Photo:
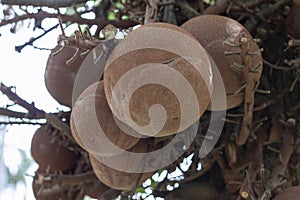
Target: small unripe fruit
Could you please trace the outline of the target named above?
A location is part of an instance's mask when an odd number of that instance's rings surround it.
[[[59,132],[55,133],[53,127],[46,125],[44,125],[37,129],[32,139],[31,146],[31,154],[34,159],[40,166],[39,170],[45,171],[48,167],[51,172],[58,171],[67,171],[72,169],[76,164],[77,158],[76,154],[65,146],[59,144],[60,137],[59,136]]]

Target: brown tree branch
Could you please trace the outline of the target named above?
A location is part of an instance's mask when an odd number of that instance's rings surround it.
[[[175,5],[181,9],[181,13],[188,18],[190,18],[195,17],[200,15],[200,13],[198,13],[195,9],[190,6],[189,5],[189,4],[181,2],[176,2]]]
[[[296,131],[294,127],[286,127],[284,133],[282,134],[283,138],[282,147],[281,145],[280,153],[280,157],[274,167],[270,176],[272,178],[268,181],[267,185],[267,190],[268,188],[271,192],[272,191],[283,184],[284,182],[284,177],[290,158],[296,147],[295,145],[295,141]]]
[[[36,122],[24,121],[0,121],[0,125],[45,125],[45,123]]]
[[[86,0],[48,0],[2,0],[1,3],[6,5],[10,5],[29,6],[35,6],[37,7],[44,6],[53,8],[68,7],[81,3],[88,1]]]
[[[33,38],[32,38],[27,42],[24,44],[19,46],[15,46],[15,50],[20,53],[24,47],[26,47],[28,45],[33,45],[33,43],[37,40],[41,38],[45,35],[58,27],[58,24],[54,26],[47,30],[43,33],[37,37]]]
[[[34,105],[34,103],[31,103],[31,104],[19,97],[16,93],[12,92],[12,87],[8,87],[4,85],[4,84],[0,82],[0,91],[7,96],[10,100],[26,109],[29,113],[35,117],[41,118],[45,116],[45,112],[43,110],[37,109]]]
[[[95,25],[99,26],[101,28],[105,27],[106,25],[111,24],[115,26],[116,27],[124,29],[127,28],[137,25],[138,23],[134,21],[130,20],[124,20],[120,21],[103,19],[104,18],[88,19],[84,19],[77,15],[65,15],[57,13],[48,13],[44,11],[38,11],[40,12],[26,14],[14,17],[14,18],[6,20],[2,20],[0,23],[0,27],[5,25],[10,24],[27,19],[33,19],[42,21],[43,20],[47,18],[56,18],[60,17],[63,23],[69,22],[81,24],[86,24],[90,26]]]
[[[67,124],[63,122],[56,116],[52,114],[46,112],[35,107],[34,103],[31,103],[31,104],[24,100],[11,90],[12,88],[13,87],[8,87],[4,85],[4,84],[0,82],[0,91],[10,99],[10,100],[26,109],[31,116],[38,118],[43,118],[47,120],[47,122],[57,129],[65,136],[74,142],[74,138],[72,136],[70,128]]]
[[[217,0],[215,4],[216,5],[213,5],[207,8],[203,13],[204,14],[219,14],[225,12],[230,3],[230,1],[228,0]]]
[[[49,123],[55,128],[57,129],[64,135],[72,141],[75,142],[75,141],[71,133],[71,130],[69,125],[63,122],[57,117],[55,115],[46,113],[45,116],[45,118],[47,121]]]
[[[266,3],[271,0],[251,0],[253,1],[245,2],[237,2],[242,4],[242,8],[241,5],[234,5],[229,9],[232,11],[240,11],[240,10],[244,11],[246,9],[244,8],[249,9],[255,7],[263,3]]]
[[[0,115],[9,117],[10,118],[14,118],[29,119],[43,119],[46,117],[44,116],[35,116],[31,114],[33,113],[28,113],[13,111],[6,108],[0,108]],[[64,118],[69,117],[70,113],[71,112],[60,112],[56,113],[50,113],[53,115],[57,115],[55,116],[60,117]]]
[[[43,183],[45,182],[53,184],[60,184],[69,185],[80,184],[86,182],[96,181],[98,180],[93,171],[89,171],[89,172],[78,174],[71,175],[53,174],[38,174],[38,176],[41,176],[41,179],[38,178],[38,179],[43,181]]]
[[[9,117],[14,118],[19,118],[34,119],[41,119],[41,117],[39,116],[37,117],[29,113],[26,113],[14,111],[4,108],[0,108],[0,115]]]
[[[157,21],[158,13],[159,1],[157,0],[146,0],[147,5],[146,8],[145,14],[145,18],[144,22],[145,24],[155,22]]]

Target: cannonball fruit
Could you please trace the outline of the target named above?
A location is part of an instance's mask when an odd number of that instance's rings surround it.
[[[122,150],[131,148],[138,142],[140,138],[132,136],[120,129],[120,127],[128,126],[121,122],[117,124],[109,107],[105,96],[104,91],[103,81],[94,83],[90,86],[83,92],[75,103],[71,115],[70,125],[71,125],[72,134],[79,145],[87,151],[93,154],[98,155],[114,155],[120,152],[119,148]]]
[[[300,198],[300,186],[294,186],[287,188],[287,189],[275,196],[276,197],[272,200],[299,200]]]
[[[112,52],[107,62],[104,74],[104,87],[109,107],[117,118],[140,133],[147,136],[161,137],[174,134],[187,128],[200,118],[210,102],[210,97],[209,93],[212,92],[212,74],[210,61],[204,49],[191,35],[181,28],[170,24],[156,23],[152,23],[141,27],[129,33],[115,48]]]
[[[116,39],[112,39],[110,40],[104,40],[91,50],[91,52],[87,54],[87,55],[81,65],[76,74],[76,78],[74,83],[72,97],[72,105],[73,105],[80,95],[87,87],[96,82],[103,79],[103,74],[105,67],[106,62],[110,54],[114,48],[119,42],[120,40]]]
[[[93,170],[100,181],[110,187],[117,190],[126,190],[128,191],[133,189],[137,186],[142,184],[146,180],[152,176],[152,172],[138,173],[131,173],[117,170],[109,166],[98,160],[107,158],[103,157],[99,159],[98,157],[91,154],[89,154],[90,161],[92,166]],[[148,149],[148,144],[147,139],[141,139],[135,146],[130,149],[131,152],[142,153],[146,153]],[[133,161],[135,166],[137,161],[141,165],[145,164],[143,160],[138,160],[138,161],[134,158],[128,158],[120,160],[120,165],[126,166],[129,168],[133,166]],[[123,153],[118,155],[120,157],[127,157]],[[110,157],[107,159],[111,159]],[[115,161],[118,162],[118,160]]]
[[[59,133],[55,133],[53,128],[48,125],[44,125],[37,129],[32,139],[31,146],[31,154],[34,159],[39,165],[40,170],[44,171],[49,168],[50,172],[59,171],[66,171],[71,170],[76,165],[77,157],[76,153],[72,151],[65,146],[59,144],[60,136],[59,138]]]
[[[54,55],[52,54],[61,49],[62,45],[57,45],[51,52],[48,59],[45,72],[45,84],[48,91],[52,96],[56,100],[61,104],[70,107],[72,106],[72,95],[73,87],[76,75],[77,72],[81,64],[84,60],[85,56],[79,56],[68,65],[66,62],[75,55],[76,50],[75,48],[67,47],[63,48],[63,50]],[[84,51],[80,50],[80,54]]]
[[[103,195],[103,193],[109,190],[112,189],[99,181],[95,181],[93,182],[89,182],[84,185],[84,194],[89,196],[90,197],[98,199],[101,199]]]
[[[165,199],[166,200],[184,200],[184,199],[188,200],[192,200],[196,199],[201,200],[216,200],[220,199],[220,192],[210,184],[205,183],[201,182],[188,182],[190,183],[183,184],[178,187],[180,188],[175,189],[164,197]]]
[[[54,48],[48,60],[45,75],[46,86],[51,95],[61,104],[72,107],[70,122],[71,132],[76,142],[88,153],[91,166],[99,181],[84,183],[83,193],[95,198],[102,198],[102,194],[108,190],[123,190],[130,191],[152,176],[153,172],[144,172],[137,168],[151,162],[153,158],[146,157],[144,153],[150,152],[149,138],[141,138],[145,136],[163,137],[181,132],[196,123],[205,111],[210,108],[211,97],[216,97],[218,92],[214,91],[214,86],[217,82],[214,77],[214,62],[224,82],[227,98],[227,107],[217,108],[216,110],[232,108],[242,104],[244,98],[243,94],[235,94],[245,82],[244,75],[234,71],[230,66],[234,64],[241,65],[241,57],[237,55],[225,56],[225,52],[237,52],[241,49],[228,44],[238,44],[243,32],[250,41],[250,50],[254,52],[259,49],[250,34],[241,24],[227,17],[211,15],[203,15],[189,20],[180,27],[165,23],[150,23],[142,26],[132,31],[122,41],[112,40],[103,42],[99,52],[100,62],[94,60],[94,54],[89,54],[87,58],[80,56],[67,65],[67,60],[74,56],[76,50],[65,46],[60,53],[52,54],[62,47],[59,45]],[[76,154],[61,143],[59,132],[49,125],[44,125],[37,130],[32,140],[32,156],[40,166],[39,171],[55,172],[60,171],[66,172],[72,170],[76,164]],[[49,197],[38,197],[39,186],[34,181],[33,186],[36,198],[43,200]],[[260,54],[251,58],[254,66],[261,62],[262,58]],[[54,199],[61,198],[64,192],[60,192],[50,197]],[[258,72],[255,78],[259,79],[263,67],[259,65]],[[139,154],[131,157],[130,152]],[[98,76],[103,73],[103,80]]]
[[[300,2],[295,0],[294,1],[294,2],[290,9],[286,19],[285,26],[286,26],[286,30],[288,34],[296,39],[300,39],[300,18],[299,14],[300,10]]]
[[[201,15],[193,18],[184,23],[181,27],[193,35],[207,51],[219,70],[224,83],[227,97],[227,107],[216,107],[215,110],[221,110],[233,108],[242,104],[243,102],[244,96],[240,94],[235,95],[234,93],[238,91],[244,83],[244,77],[243,73],[236,72],[231,67],[232,64],[241,65],[241,55],[229,55],[225,56],[225,52],[240,52],[239,48],[228,45],[225,43],[239,44],[239,40],[242,33],[250,40],[249,49],[254,52],[260,48],[257,45],[254,41],[251,35],[246,29],[245,27],[236,21],[230,18],[218,15]],[[252,60],[253,68],[262,61],[261,54],[257,56],[252,56]],[[262,70],[262,64],[257,69],[258,73],[255,72],[256,80],[259,80]],[[215,92],[212,98],[219,98],[217,93]],[[217,81],[214,78],[214,85]]]

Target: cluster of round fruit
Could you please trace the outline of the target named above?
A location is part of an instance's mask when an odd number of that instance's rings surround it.
[[[72,151],[68,149],[68,147],[61,142],[63,141],[59,132],[52,127],[47,125],[44,125],[37,129],[32,139],[31,148],[32,158],[39,164],[39,168],[37,169],[37,173],[44,173],[46,172],[53,173],[57,171],[67,172],[73,170],[76,164],[76,160],[77,158],[76,154]],[[62,190],[58,192],[55,192],[45,197],[41,194],[41,189],[46,190],[53,187],[45,185],[41,186],[38,181],[38,177],[33,180],[32,186],[35,197],[40,200],[52,199],[58,197],[64,197],[68,194],[66,190]]]
[[[108,56],[99,57],[103,66],[97,66],[105,69],[103,74],[98,74],[99,79],[90,84],[85,84],[79,89],[74,87],[78,75],[85,80],[90,79],[81,74],[80,69],[88,63],[95,63],[94,59],[86,54],[74,58],[71,64],[67,65],[66,61],[75,54],[75,49],[66,47],[55,55],[50,55],[47,65],[45,76],[46,87],[52,96],[60,103],[72,108],[70,123],[72,134],[75,140],[84,150],[88,152],[91,164],[96,175],[102,183],[112,188],[120,190],[130,190],[139,185],[151,176],[152,172],[142,173],[132,173],[119,170],[107,165],[103,164],[102,159],[122,155],[124,150],[131,152],[146,153],[151,149],[149,141],[152,137],[166,137],[185,130],[196,122],[207,109],[215,111],[230,109],[241,105],[244,101],[243,87],[247,83],[246,76],[250,76],[253,80],[258,82],[262,71],[262,58],[260,54],[249,56],[252,69],[243,70],[246,66],[241,56],[240,39],[245,38],[249,41],[247,51],[255,52],[259,49],[248,31],[236,21],[226,17],[214,15],[203,15],[189,20],[180,27],[165,23],[150,23],[142,26],[132,31],[123,39],[119,41],[113,40],[103,41],[112,44],[110,49],[101,48],[110,52]],[[70,155],[65,156],[61,152],[52,157],[56,162],[63,163],[65,168],[60,168],[61,171],[69,170],[74,164],[75,155],[66,149]],[[43,159],[51,170],[56,170],[55,165],[50,159],[50,154],[58,151],[63,148],[59,145],[49,150],[44,149],[49,153]],[[47,142],[52,141],[52,137],[42,126]],[[121,165],[131,167],[133,161],[128,159]],[[224,98],[218,88],[224,83],[225,93]],[[34,156],[40,167],[45,164]],[[40,154],[41,149],[33,151],[33,155]],[[56,52],[62,46],[57,46],[52,52]],[[38,141],[36,146],[41,148],[42,144]],[[211,104],[211,99],[215,99],[214,105]],[[70,158],[70,165],[65,164]],[[58,161],[61,156],[64,161]],[[78,90],[80,94],[74,95]],[[216,76],[219,70],[220,76]]]
[[[31,152],[34,159],[39,165],[39,167],[36,172],[37,174],[34,179],[32,183],[32,187],[34,195],[37,200],[70,199],[74,199],[80,192],[91,197],[96,198],[101,198],[102,193],[110,189],[110,188],[98,181],[89,181],[79,187],[74,187],[70,184],[51,183],[51,180],[46,181],[48,174],[73,174],[76,169],[76,165],[78,164],[79,155],[75,152],[73,148],[66,139],[62,137],[61,133],[55,129],[50,125],[43,125],[36,131],[32,139],[31,148]]]

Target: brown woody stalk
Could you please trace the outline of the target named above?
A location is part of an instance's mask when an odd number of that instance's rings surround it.
[[[252,61],[252,55],[250,55],[249,39],[245,37],[242,36],[240,40],[241,50],[241,54],[240,52],[243,68],[243,72],[245,83],[244,107],[244,112],[243,121],[241,127],[240,132],[237,138],[237,145],[241,145],[245,144],[248,138],[251,133],[252,124],[253,116],[254,100],[255,88],[257,84],[256,80],[254,79],[254,75],[252,71],[253,66]]]
[[[230,3],[230,1],[228,0],[217,0],[215,4],[207,8],[203,13],[204,14],[219,14],[225,12]]]
[[[266,188],[272,191],[280,186],[285,183],[284,176],[285,172],[288,166],[288,165],[290,158],[296,147],[295,142],[296,131],[294,127],[290,127],[286,126],[284,133],[282,134],[283,138],[283,141],[281,146],[280,153],[281,159],[278,159],[277,163],[275,164],[270,176],[271,178],[268,182]]]
[[[53,174],[42,175],[38,174],[38,176],[41,176],[40,181],[41,179],[43,183],[59,184],[68,185],[82,184],[82,183],[94,181],[98,180],[93,171],[88,172],[79,174],[71,175]]]
[[[145,14],[145,18],[144,22],[145,24],[155,22],[157,21],[158,7],[159,1],[157,0],[146,0],[147,5],[146,8]]]

